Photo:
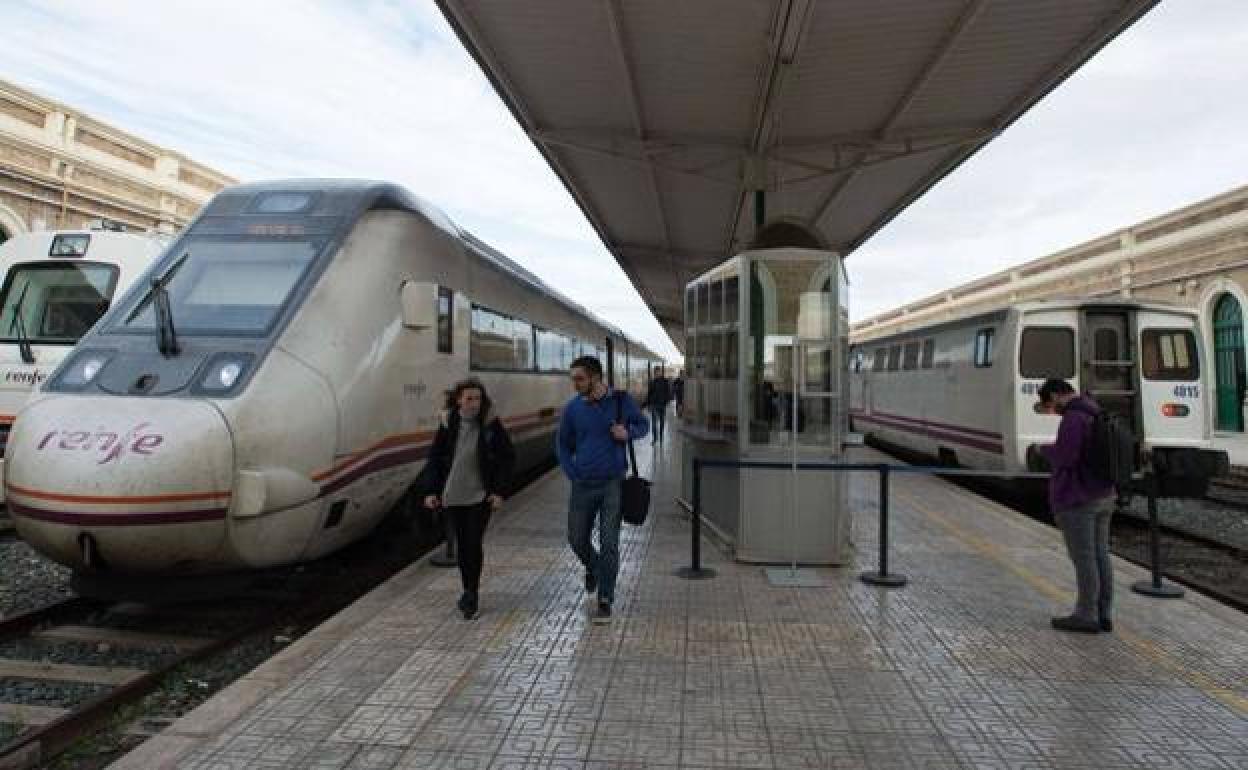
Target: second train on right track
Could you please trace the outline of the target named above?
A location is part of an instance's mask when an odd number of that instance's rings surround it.
[[[1140,441],[1141,465],[1167,477],[1165,493],[1200,495],[1209,476],[1225,467],[1225,454],[1213,450],[1209,400],[1215,391],[1208,377],[1199,316],[1195,311],[1163,304],[1116,300],[1075,299],[1026,302],[984,313],[908,329],[856,342],[850,349],[850,416],[852,428],[879,442],[927,456],[941,464],[1005,472],[1027,472],[1030,446],[1054,442],[1060,417],[1039,409],[1037,391],[1046,378],[1068,380],[1078,391],[1091,395],[1103,408],[1126,417]]]

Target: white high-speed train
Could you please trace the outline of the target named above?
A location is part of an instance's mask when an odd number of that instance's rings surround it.
[[[164,237],[94,229],[22,233],[0,244],[0,461],[0,474],[8,435],[15,415],[38,385],[44,382],[80,339],[105,312],[115,294],[124,292],[168,244]]]
[[[1028,447],[1054,441],[1060,417],[1037,410],[1037,388],[1049,377],[1066,378],[1078,391],[1090,393],[1103,407],[1129,418],[1145,452],[1189,455],[1209,450],[1212,430],[1205,410],[1209,387],[1196,312],[1162,304],[1104,300],[1056,300],[1023,303],[996,311],[856,343],[850,353],[850,416],[854,429],[880,441],[923,454],[947,464],[1001,471],[1027,471]]]
[[[43,554],[106,583],[109,576],[145,574],[188,575],[284,565],[326,554],[368,533],[407,491],[424,463],[450,385],[471,374],[482,379],[517,446],[519,471],[549,455],[561,407],[572,394],[566,371],[576,355],[599,354],[617,385],[641,394],[657,356],[605,325],[399,187],[379,182],[299,180],[232,187],[218,194],[161,257],[144,280],[117,303],[19,414],[10,437],[6,486],[17,533]]]

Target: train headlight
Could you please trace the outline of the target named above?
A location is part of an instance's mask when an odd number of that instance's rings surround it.
[[[253,355],[247,354],[224,353],[216,355],[209,359],[202,371],[195,389],[200,393],[215,395],[223,395],[233,390],[242,379],[253,359]]]
[[[111,351],[81,351],[69,361],[54,381],[55,386],[71,390],[84,388],[96,379],[99,373],[113,356]]]

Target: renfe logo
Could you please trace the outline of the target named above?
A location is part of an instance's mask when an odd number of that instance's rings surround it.
[[[49,431],[35,448],[40,451],[46,448],[70,451],[94,451],[104,454],[97,464],[104,464],[118,459],[128,453],[140,455],[151,455],[164,441],[164,435],[145,431],[151,424],[144,421],[124,434],[102,430],[94,432],[87,431],[55,430]]]

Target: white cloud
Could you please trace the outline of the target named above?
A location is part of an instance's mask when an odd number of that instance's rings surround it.
[[[851,305],[854,318],[863,318],[983,275],[1065,248],[1248,182],[1248,142],[1243,141],[1248,105],[1240,96],[1248,76],[1248,5],[1239,0],[1191,0],[1161,3],[983,151],[948,177],[855,253],[847,262],[853,282]]]
[[[0,13],[6,44],[0,48],[0,72],[10,78],[243,179],[324,175],[386,178],[401,182],[553,285],[669,356],[676,352],[574,204],[437,12],[427,0],[276,0],[57,2],[6,0]],[[1030,259],[1248,182],[1248,105],[1240,96],[1248,71],[1248,5],[1239,0],[1174,0],[1160,5],[992,144],[926,195],[850,258],[853,316],[859,318],[1007,266]]]
[[[0,48],[0,71],[15,81],[244,180],[300,176],[342,176],[393,179],[447,211],[457,222],[536,272],[541,278],[665,355],[676,357],[675,349],[577,208],[433,6],[424,2],[297,2],[293,0],[170,3],[151,0],[104,3],[8,2],[2,12],[7,44]]]

